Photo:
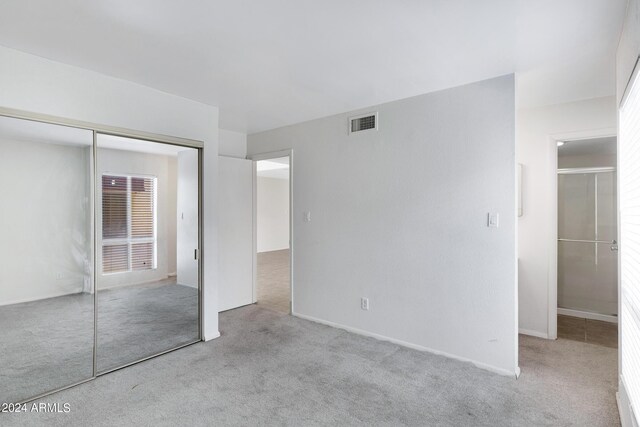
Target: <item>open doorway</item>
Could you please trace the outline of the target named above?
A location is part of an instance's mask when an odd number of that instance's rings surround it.
[[[255,246],[256,250],[256,273],[254,291],[254,297],[257,304],[265,308],[288,314],[291,313],[291,259],[290,236],[290,157],[286,156],[256,161],[256,179],[255,183],[256,195],[256,216],[255,220],[256,226]]]
[[[617,348],[618,290],[617,205],[616,136],[573,141],[558,141],[557,210],[558,225],[557,266],[557,337],[586,342]]]

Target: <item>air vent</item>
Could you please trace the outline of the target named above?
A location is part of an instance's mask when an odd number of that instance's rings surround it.
[[[377,113],[369,113],[364,115],[350,118],[350,134],[353,133],[369,130],[377,130],[378,121],[377,118]]]

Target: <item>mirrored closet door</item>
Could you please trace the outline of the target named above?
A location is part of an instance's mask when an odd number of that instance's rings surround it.
[[[94,328],[92,190],[93,131],[0,116],[0,258],[2,262],[0,270],[0,402],[17,402],[88,379],[93,376]]]
[[[196,141],[188,141],[187,146],[156,142],[103,133],[96,129],[54,124],[0,115],[0,260],[0,402],[19,403],[89,380],[97,376],[200,340],[200,167],[201,145]],[[178,138],[158,137],[172,142]],[[26,112],[20,117],[33,117]]]
[[[98,238],[97,357],[97,373],[106,372],[191,342],[199,340],[198,233],[198,149],[101,134],[97,134],[97,234]]]

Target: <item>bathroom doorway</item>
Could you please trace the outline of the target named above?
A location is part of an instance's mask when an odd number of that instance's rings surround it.
[[[558,338],[576,340],[617,348],[618,297],[617,194],[616,151],[616,136],[572,141],[558,141],[557,194],[558,198],[557,285]]]

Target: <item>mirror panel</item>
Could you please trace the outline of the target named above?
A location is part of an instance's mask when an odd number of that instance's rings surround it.
[[[93,131],[0,116],[0,198],[2,205],[0,212],[0,258],[2,262],[0,275],[0,402],[17,402],[85,380],[93,376],[94,327],[92,189]]]
[[[194,257],[198,244],[198,196],[199,192],[198,153],[196,149],[134,139],[98,134],[97,141],[97,234],[98,238],[97,359],[97,373],[105,372],[180,346],[199,340],[199,295],[198,260]]]

